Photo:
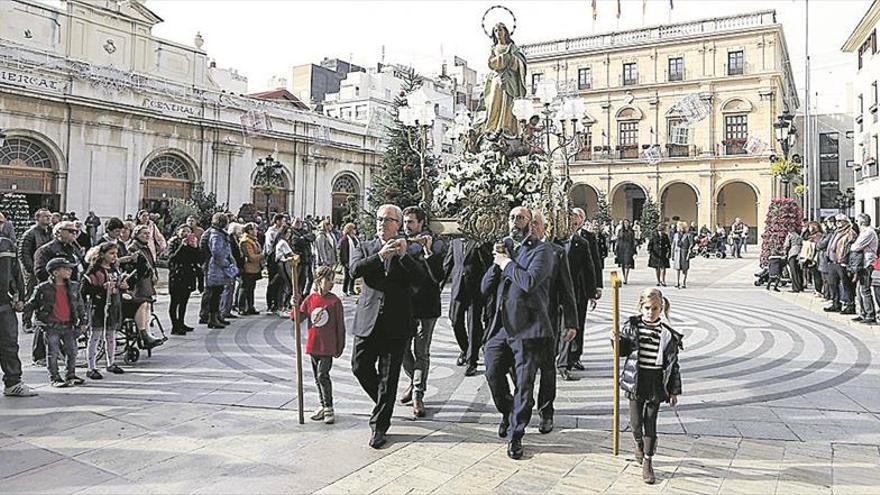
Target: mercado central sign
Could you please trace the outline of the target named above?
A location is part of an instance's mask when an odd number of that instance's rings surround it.
[[[160,112],[164,114],[177,114],[187,116],[197,117],[201,116],[201,112],[200,108],[172,101],[167,101],[145,98],[142,103],[142,107]]]
[[[0,69],[0,83],[4,83],[16,86],[24,87],[61,93],[65,91],[67,87],[66,82],[30,72],[11,69]]]

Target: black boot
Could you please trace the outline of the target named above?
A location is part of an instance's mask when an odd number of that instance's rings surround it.
[[[635,459],[639,465],[643,464],[644,459],[645,455],[644,448],[644,443],[642,439],[634,439],[634,451]]]
[[[213,329],[221,329],[226,328],[226,325],[222,323],[220,319],[218,314],[213,314],[213,313],[209,316],[208,323],[208,328]]]
[[[180,322],[176,320],[172,320],[172,327],[171,334],[181,336],[186,335],[186,330],[185,330]]]

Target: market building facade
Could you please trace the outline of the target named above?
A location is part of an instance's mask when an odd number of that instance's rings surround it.
[[[638,219],[647,197],[659,204],[662,216],[714,227],[715,223],[728,226],[739,216],[751,227],[751,243],[761,234],[770,199],[783,193],[782,185],[770,174],[768,157],[778,149],[772,126],[782,112],[795,113],[798,105],[784,34],[773,10],[760,12],[521,46],[529,62],[526,82],[534,94],[543,81],[555,80],[562,90],[581,98],[586,106],[584,147],[571,164],[572,200],[593,214],[600,194],[605,196],[614,219]],[[655,159],[646,159],[645,150],[657,145],[660,153]]]
[[[95,211],[99,216],[118,215],[165,205],[172,198],[188,198],[196,187],[213,193],[234,212],[248,202],[263,210],[272,190],[270,210],[341,218],[351,195],[363,204],[373,165],[378,164],[377,137],[366,132],[365,126],[309,112],[280,100],[259,99],[242,94],[247,82],[235,72],[217,68],[202,48],[204,40],[197,34],[192,47],[153,37],[151,28],[163,20],[137,0],[65,0],[58,9],[27,0],[0,2],[0,125],[7,137],[0,151],[0,193],[15,191],[25,194],[32,209],[42,205],[65,211]],[[270,154],[284,165],[268,189],[257,172],[255,163]]]

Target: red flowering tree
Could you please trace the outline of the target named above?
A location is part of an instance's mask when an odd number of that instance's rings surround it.
[[[772,199],[766,218],[764,231],[762,235],[762,241],[760,263],[762,267],[767,266],[769,257],[774,254],[783,254],[782,249],[786,236],[793,228],[800,232],[802,228],[803,217],[801,207],[794,198],[777,198]]]

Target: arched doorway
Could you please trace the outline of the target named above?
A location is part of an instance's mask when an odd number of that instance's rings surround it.
[[[642,210],[647,198],[645,190],[641,187],[632,183],[624,183],[617,186],[612,197],[611,212],[612,219],[619,220],[627,219],[631,221],[639,220],[641,218]]]
[[[273,174],[271,178],[271,184],[267,189],[266,184],[266,175],[264,171],[258,171],[254,176],[252,182],[252,201],[257,212],[263,213],[267,211],[267,200],[268,202],[268,212],[284,212],[288,210],[289,200],[292,193],[289,179],[286,173],[282,172]],[[271,191],[271,195],[266,194]]]
[[[582,184],[575,184],[570,191],[570,200],[572,206],[581,208],[586,212],[587,218],[592,218],[598,210],[598,193],[595,188],[587,184],[580,183]]]
[[[349,202],[352,199],[359,201],[359,186],[356,178],[353,174],[347,173],[338,176],[334,181],[332,189],[332,220],[334,224],[338,225],[342,223],[344,218],[349,212]]]
[[[696,190],[688,184],[680,182],[669,184],[661,194],[661,217],[667,219],[678,217],[680,221],[684,221],[689,223],[698,221],[698,205],[699,199]]]
[[[758,196],[756,190],[747,183],[739,181],[732,181],[722,186],[717,195],[717,208],[716,221],[726,228],[730,227],[736,218],[741,218],[749,228],[749,243],[757,243],[758,207]]]
[[[144,169],[142,183],[142,208],[154,212],[163,213],[167,211],[169,202],[172,198],[189,199],[191,195],[194,183],[194,176],[191,168],[183,158],[174,153],[166,153],[152,158]]]
[[[28,137],[15,136],[6,138],[0,152],[0,193],[16,192],[24,195],[29,207],[29,214],[42,207],[48,208],[54,211],[58,209],[60,201],[57,190],[55,169],[56,165],[48,149],[38,141]]]

